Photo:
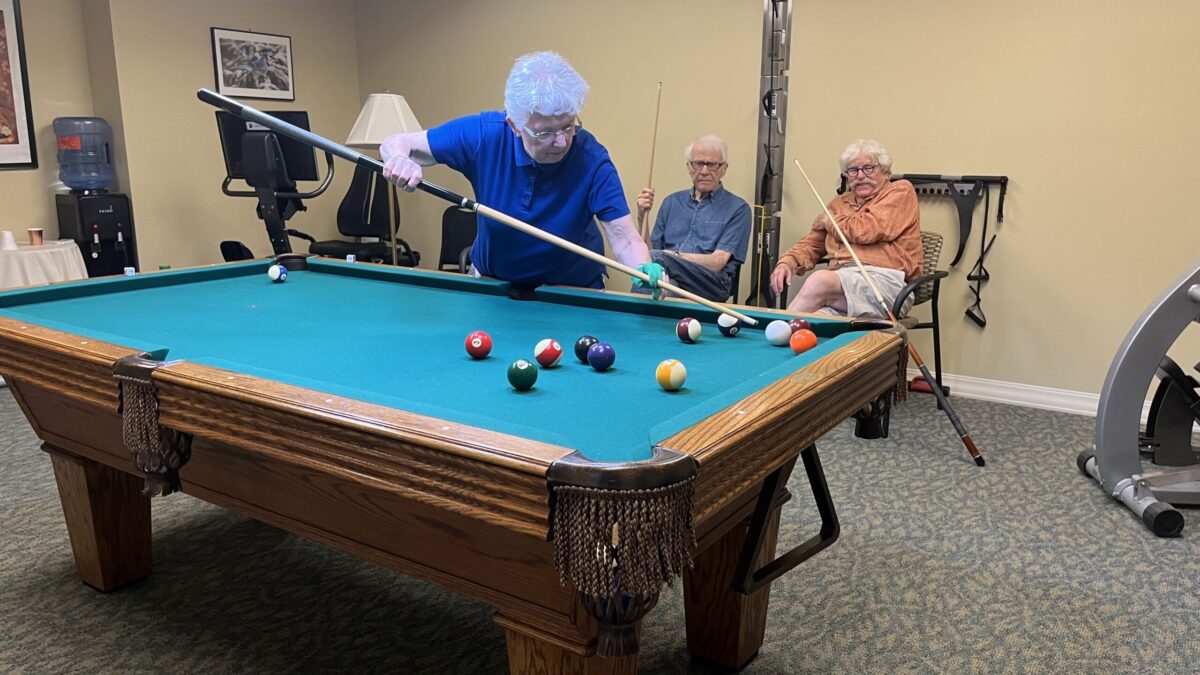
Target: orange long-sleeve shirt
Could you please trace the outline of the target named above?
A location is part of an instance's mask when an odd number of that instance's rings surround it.
[[[875,195],[859,205],[852,191],[839,195],[827,205],[863,264],[904,271],[906,281],[911,281],[923,273],[923,250],[920,227],[920,212],[914,188],[908,180],[898,180],[887,184]],[[854,265],[853,258],[831,227],[827,231],[822,218],[809,234],[780,256],[779,264],[786,264],[796,274],[807,273],[823,257],[828,258],[830,270]]]

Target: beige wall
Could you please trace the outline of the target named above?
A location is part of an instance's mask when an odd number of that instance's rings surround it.
[[[792,32],[787,157],[800,159],[828,199],[836,186],[837,158],[846,143],[860,136],[879,138],[895,156],[897,172],[1006,174],[1011,177],[1005,221],[987,263],[992,276],[983,293],[989,327],[980,331],[962,315],[970,302],[965,277],[980,247],[978,219],[964,258],[944,287],[945,367],[950,374],[1096,393],[1119,341],[1150,300],[1200,255],[1196,192],[1189,160],[1200,130],[1192,118],[1200,100],[1194,74],[1200,65],[1200,6],[1185,2],[1161,2],[1154,10],[1116,1],[1053,3],[1019,0],[1002,4],[867,1],[859,3],[795,3]],[[361,0],[358,19],[361,94],[384,88],[406,94],[424,125],[500,104],[503,78],[514,56],[535,49],[556,49],[571,59],[594,87],[583,119],[609,147],[630,195],[646,180],[656,81],[665,82],[655,185],[662,192],[685,185],[677,152],[689,138],[708,131],[724,135],[734,147],[727,187],[745,196],[752,195],[762,15],[762,2],[687,1],[582,3],[473,1],[434,8],[431,3]],[[784,198],[784,239],[790,243],[804,234],[819,208],[796,171],[789,165]],[[435,232],[420,231],[444,206],[419,194],[406,197],[406,234],[432,252]],[[948,201],[924,205],[925,225],[957,243],[957,220]],[[460,178],[443,169],[430,172],[430,179],[466,189]],[[913,334],[927,360],[933,351],[926,331]],[[1181,359],[1196,359],[1194,335]]]
[[[614,1],[598,3],[460,1],[452,3],[397,2],[393,0],[359,0],[358,25],[361,94],[386,90],[405,95],[422,125],[429,127],[456,116],[503,107],[503,84],[515,57],[542,48],[565,54],[589,82],[592,89],[581,119],[610,151],[631,200],[648,179],[658,81],[664,82],[653,183],[662,195],[689,185],[682,153],[688,142],[708,132],[723,136],[731,145],[730,167],[724,183],[740,195],[751,195],[754,186],[756,119],[762,13],[759,3],[700,0],[665,2]],[[402,234],[430,257],[438,255],[440,217],[447,204],[424,195],[403,195]],[[457,173],[436,166],[426,174],[430,181],[470,194],[469,185]],[[609,286],[628,289],[627,279],[612,279]]]
[[[102,114],[114,127],[115,188],[132,196],[142,267],[149,270],[163,264],[182,266],[220,261],[218,243],[225,238],[242,240],[261,256],[271,252],[263,225],[255,215],[255,200],[227,198],[219,192],[224,170],[212,109],[195,98],[197,88],[214,86],[210,28],[214,26],[287,35],[292,38],[297,101],[249,101],[261,109],[308,109],[312,126],[336,139],[349,132],[359,109],[354,19],[344,6],[319,0],[257,0],[253,2],[164,0],[148,3],[135,0],[28,0],[22,4],[33,113],[38,134],[39,170],[0,172],[0,197],[4,204],[2,229],[21,229],[38,224],[57,234],[52,194],[60,188],[51,122],[57,116]],[[309,202],[309,211],[297,215],[289,224],[320,238],[336,237],[335,212],[349,182],[350,168],[343,165],[326,197]]]
[[[837,154],[856,136],[874,136],[890,147],[899,172],[1008,174],[1012,179],[1004,224],[987,264],[993,279],[985,288],[986,331],[961,316],[970,301],[964,278],[978,249],[979,225],[944,290],[946,371],[959,375],[1096,393],[1116,346],[1147,303],[1199,256],[1200,241],[1189,149],[1200,133],[1190,116],[1200,102],[1193,73],[1200,67],[1200,5],[1179,0],[1157,3],[1153,11],[1118,1],[1052,3],[1018,0],[999,5],[867,1],[859,3],[796,3],[792,32],[787,157],[800,159],[827,198],[834,192]],[[49,126],[53,116],[101,113],[119,117],[128,176],[146,267],[215,262],[220,239],[242,239],[262,255],[269,249],[252,200],[235,200],[219,194],[223,171],[211,109],[195,100],[195,88],[213,85],[209,27],[218,26],[284,34],[293,37],[298,98],[295,103],[250,102],[264,108],[307,108],[317,132],[338,140],[349,130],[364,96],[383,89],[404,94],[425,126],[501,104],[503,80],[514,57],[535,49],[556,49],[571,59],[594,87],[583,118],[612,152],[630,197],[647,180],[657,81],[665,85],[653,182],[662,194],[687,185],[679,153],[690,138],[712,132],[730,140],[732,156],[726,186],[744,196],[752,195],[763,3],[746,0],[615,0],[604,3],[360,0],[353,4],[305,0],[186,2],[182,0],[40,0],[23,4],[33,110],[39,136],[40,170],[0,172],[4,227],[53,226],[52,195],[57,169]],[[402,234],[434,261],[442,202],[425,194],[402,195]],[[790,167],[784,197],[784,239],[802,237],[819,207]],[[300,229],[332,236],[334,214],[350,173],[343,163],[336,186],[292,222]],[[956,242],[957,226],[950,203],[927,202],[924,225]],[[459,175],[434,167],[428,178],[460,191],[470,191]],[[1200,350],[1195,329],[1177,351],[1189,367]],[[83,46],[85,8],[89,37],[111,17],[110,46],[99,37]],[[927,359],[932,347],[923,331],[914,338]]]
[[[107,0],[111,11],[129,175],[143,267],[151,270],[162,264],[185,265],[220,261],[218,242],[225,239],[243,240],[258,256],[271,253],[263,224],[255,215],[256,200],[224,197],[219,186],[225,174],[214,118],[214,109],[195,98],[198,87],[214,88],[210,27],[221,27],[291,36],[297,101],[246,101],[259,109],[308,109],[312,127],[342,141],[356,118],[359,107],[353,14],[339,4],[316,0],[210,0],[200,3],[172,0],[148,3],[137,0]],[[290,225],[320,238],[334,238],[336,208],[349,183],[350,168],[343,164],[327,196],[309,202],[309,211],[295,215]],[[294,240],[300,251],[306,245]]]
[[[1200,139],[1194,113],[1200,101],[1194,74],[1200,63],[1200,6],[1186,2],[1157,2],[1154,9],[1115,1],[1054,3],[1018,0],[1001,4],[920,2],[803,3],[794,19],[791,110],[789,151],[809,167],[832,161],[848,138],[873,135],[890,147],[898,172],[1008,174],[1012,180],[1005,221],[987,263],[993,278],[984,291],[988,328],[981,331],[961,314],[970,303],[965,278],[974,259],[967,256],[949,280],[944,306],[946,370],[961,375],[1098,393],[1111,357],[1133,321],[1160,291],[1200,257],[1197,191],[1189,169],[1161,171]],[[794,174],[786,185],[789,229],[798,235],[816,206]],[[926,206],[926,226],[957,238],[952,206]],[[1189,366],[1200,354],[1200,342],[1191,341]],[[978,223],[967,253],[978,252]],[[928,338],[920,336],[917,343],[928,355]]]
[[[27,227],[43,227],[49,237],[57,237],[58,229],[55,212],[53,193],[59,186],[55,139],[51,127],[51,119],[62,116],[93,115],[92,95],[87,70],[80,0],[27,0],[21,4],[26,61],[28,69],[31,111],[35,126],[38,163],[38,169],[0,171],[0,230],[13,230],[21,240]]]

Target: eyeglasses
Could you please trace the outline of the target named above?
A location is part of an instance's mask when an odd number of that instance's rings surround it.
[[[559,130],[534,131],[525,126],[522,127],[526,134],[530,136],[533,141],[540,143],[546,143],[553,142],[560,135],[567,139],[571,138],[576,135],[583,125],[577,121]]]
[[[711,171],[716,171],[725,166],[726,162],[695,161],[690,161],[686,164],[693,170],[698,171],[706,168]]]
[[[860,173],[865,176],[871,175],[878,166],[869,164],[861,167],[848,167],[844,172],[847,177],[852,178],[856,177]]]

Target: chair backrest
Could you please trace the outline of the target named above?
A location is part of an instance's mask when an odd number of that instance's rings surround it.
[[[345,237],[377,237],[381,239],[389,239],[391,224],[388,218],[388,196],[391,186],[382,175],[370,169],[356,165],[350,187],[340,205],[337,214],[338,231]],[[399,228],[400,218],[398,200],[392,203],[394,224]]]
[[[451,266],[455,269],[459,269],[461,255],[464,250],[472,246],[477,234],[477,216],[473,211],[465,210],[452,206],[443,211],[441,245],[438,265],[438,269],[443,269],[447,266]]]
[[[923,263],[923,274],[930,274],[937,271],[943,242],[943,235],[934,232],[922,231],[922,240],[924,256]],[[932,299],[934,291],[934,280],[930,280],[917,287],[913,294],[913,306],[919,305]]]
[[[255,259],[251,250],[240,241],[227,240],[220,243],[220,248],[224,261],[229,262]]]

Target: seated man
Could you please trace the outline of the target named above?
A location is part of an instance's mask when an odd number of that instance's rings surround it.
[[[905,283],[922,275],[923,255],[919,209],[913,184],[905,180],[889,181],[893,159],[877,141],[859,139],[847,147],[841,157],[841,168],[850,189],[831,201],[827,206],[890,308]],[[811,232],[782,255],[770,278],[772,290],[777,294],[785,293],[794,275],[807,274],[823,257],[829,260],[828,270],[813,271],[787,308],[792,311],[857,316],[887,317],[871,288],[858,269],[850,253],[822,212],[813,222]],[[901,317],[911,308],[911,295],[900,312]]]
[[[721,180],[727,169],[727,144],[717,136],[709,135],[696,140],[685,149],[686,165],[694,187],[668,195],[660,208],[651,235],[651,260],[664,268],[672,283],[707,299],[720,302],[725,301],[731,293],[733,275],[745,258],[751,225],[751,213],[747,202],[724,189]],[[643,188],[637,199],[639,221],[653,206],[654,192],[653,188]]]

